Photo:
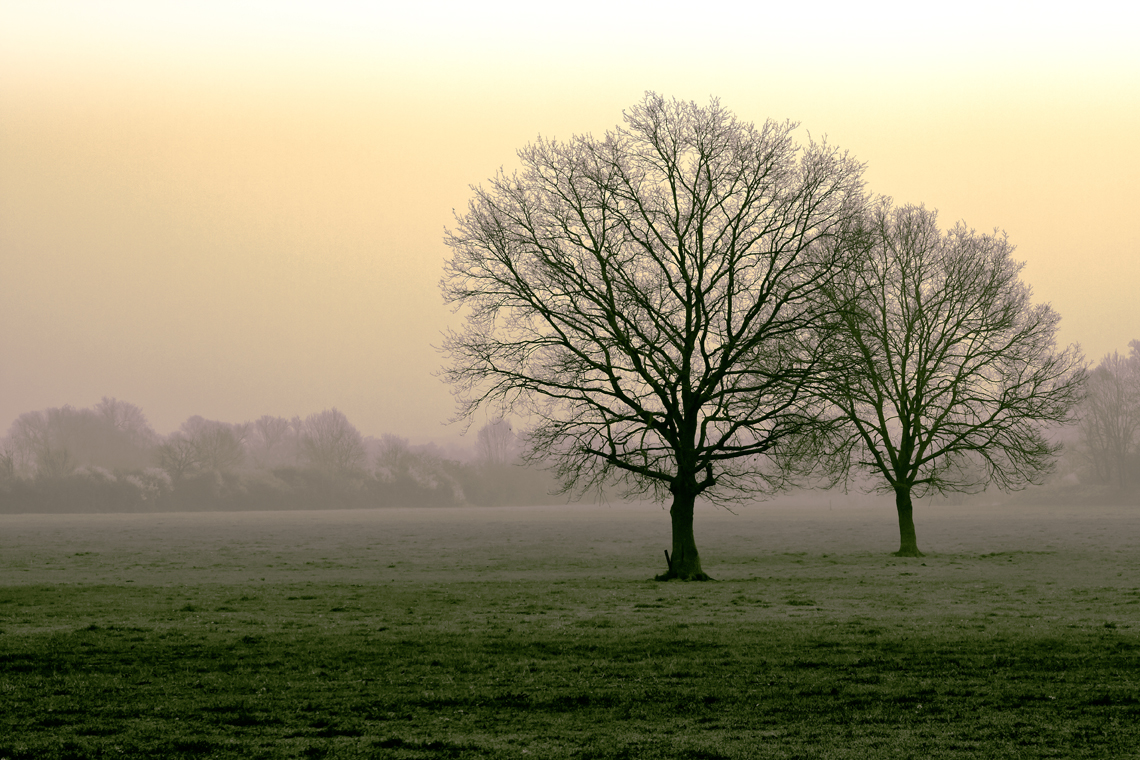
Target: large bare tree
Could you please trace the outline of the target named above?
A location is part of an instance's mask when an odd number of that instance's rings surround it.
[[[868,213],[864,234],[866,253],[830,290],[843,334],[830,372],[821,375],[825,394],[850,422],[843,445],[836,448],[846,462],[884,480],[883,490],[894,492],[901,537],[898,556],[920,556],[913,519],[912,496],[933,492],[975,492],[992,483],[1007,490],[1038,482],[1050,469],[1058,446],[1045,438],[1044,425],[1070,422],[1071,409],[1080,400],[1084,378],[1083,359],[1076,347],[1057,348],[1055,338],[1059,317],[1048,304],[1032,304],[1030,288],[1019,279],[1022,265],[1011,258],[1014,248],[1003,234],[980,234],[960,223],[944,233],[938,226],[936,212],[915,206],[896,207],[885,199]]]
[[[649,94],[625,114],[625,124],[602,137],[577,136],[565,142],[541,139],[517,152],[523,166],[516,174],[501,173],[480,189],[445,239],[452,252],[441,285],[445,300],[467,317],[464,329],[447,333],[442,348],[449,362],[442,373],[458,397],[458,419],[468,419],[483,405],[523,415],[530,458],[550,465],[567,488],[588,489],[619,480],[633,493],[671,494],[672,552],[664,578],[704,579],[692,525],[697,496],[723,501],[778,489],[788,484],[796,457],[818,420],[803,387],[822,359],[817,347],[803,340],[817,320],[820,289],[849,262],[844,238],[863,201],[862,164],[823,142],[796,143],[791,122],[743,123],[714,100],[706,107]]]

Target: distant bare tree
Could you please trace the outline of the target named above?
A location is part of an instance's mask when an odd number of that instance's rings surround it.
[[[181,432],[175,432],[157,447],[155,451],[158,464],[170,477],[172,481],[177,482],[183,479],[197,468],[197,453],[194,443]]]
[[[84,419],[83,411],[91,416],[90,410],[78,410],[68,405],[62,407],[26,413],[19,416],[10,429],[8,437],[14,454],[14,463],[23,474],[33,474],[38,478],[58,478],[72,473],[79,465],[73,451],[76,447],[83,422],[90,422]]]
[[[136,445],[145,446],[153,445],[157,437],[141,408],[128,402],[104,396],[94,408],[95,413],[105,420],[111,427],[120,431]]]
[[[65,446],[56,448],[49,448],[40,452],[37,458],[36,473],[37,478],[60,478],[71,474],[77,469],[78,463]]]
[[[390,481],[402,475],[409,474],[414,458],[408,439],[390,434],[383,434],[380,439],[376,461],[377,469],[382,478]]]
[[[13,457],[13,467],[19,476],[68,474],[78,466],[93,466],[106,469],[127,469],[143,467],[152,459],[152,449],[158,438],[139,408],[130,403],[106,398],[93,409],[77,409],[70,405],[22,414],[13,424],[7,436]]]
[[[306,417],[301,427],[300,448],[302,454],[311,466],[330,472],[344,473],[360,469],[365,462],[366,454],[361,434],[347,419],[343,413],[334,408]]]
[[[229,471],[240,466],[245,458],[244,442],[249,430],[246,424],[233,425],[219,421],[207,420],[199,416],[193,416],[181,425],[181,431],[186,439],[191,443],[194,453],[195,464],[203,470],[219,472]]]
[[[1132,355],[1126,359],[1115,352],[1105,356],[1089,377],[1088,394],[1082,406],[1080,430],[1082,441],[1095,471],[1103,482],[1114,480],[1122,491],[1128,487],[1130,478],[1130,459],[1136,447],[1137,432],[1140,428],[1140,342],[1131,341]]]
[[[526,434],[531,457],[551,466],[567,489],[588,490],[618,480],[633,494],[650,492],[671,500],[672,555],[663,578],[704,579],[692,525],[697,498],[727,501],[780,490],[792,481],[791,455],[815,428],[818,418],[802,390],[824,355],[799,341],[817,318],[818,293],[851,255],[841,243],[863,200],[861,164],[825,143],[796,144],[793,123],[744,124],[714,99],[707,108],[650,94],[625,113],[625,124],[600,138],[577,136],[566,142],[542,140],[519,151],[520,173],[497,176],[476,195],[445,240],[452,252],[441,285],[446,301],[466,313],[465,329],[447,334],[442,348],[449,362],[442,375],[455,388],[459,419],[470,419],[479,407],[519,410],[536,423]]]
[[[264,415],[253,423],[253,433],[262,452],[269,455],[288,440],[291,427],[289,421],[282,417]]]
[[[42,411],[22,413],[12,424],[7,435],[16,473],[25,476],[34,474],[37,460],[51,448],[50,434],[47,414]]]
[[[0,442],[0,483],[14,480],[17,476],[14,451],[7,439]]]
[[[290,421],[282,417],[264,415],[251,424],[247,445],[257,466],[269,468],[297,463],[299,456],[299,437]],[[303,425],[303,421],[298,420],[298,425]]]
[[[300,465],[303,453],[300,449],[300,441],[304,431],[304,420],[298,415],[294,415],[289,421],[289,426],[292,437],[295,443],[295,462]]]
[[[510,420],[500,417],[483,425],[478,432],[476,446],[478,457],[482,462],[495,466],[505,465],[513,460],[517,441]]]
[[[938,228],[936,213],[914,205],[896,208],[885,200],[869,214],[865,231],[867,253],[859,266],[846,271],[829,291],[836,311],[842,315],[835,364],[820,377],[824,393],[850,423],[840,452],[848,464],[884,478],[883,490],[894,491],[901,536],[899,556],[919,556],[913,519],[912,492],[974,492],[991,483],[1007,489],[1038,482],[1050,469],[1058,447],[1043,436],[1043,425],[1070,422],[1070,412],[1081,396],[1084,377],[1082,356],[1074,346],[1057,351],[1055,338],[1059,317],[1047,304],[1033,305],[1030,290],[1019,278],[1022,265],[1011,258],[1013,247],[1002,234],[982,235],[960,224],[944,233]]]

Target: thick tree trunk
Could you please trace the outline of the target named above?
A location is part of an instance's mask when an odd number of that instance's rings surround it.
[[[895,489],[896,503],[900,532],[900,549],[893,555],[903,557],[919,557],[924,556],[918,549],[915,529],[913,519],[913,508],[911,498],[911,487],[907,485],[897,485]]]
[[[695,496],[675,493],[670,511],[672,526],[672,553],[668,558],[668,571],[655,579],[661,581],[673,579],[688,580],[712,580],[702,571],[693,531],[693,522],[695,502]]]

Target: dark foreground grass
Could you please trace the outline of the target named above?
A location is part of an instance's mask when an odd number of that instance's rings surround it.
[[[1003,557],[941,561],[946,571],[869,556],[843,561],[784,559],[793,572],[777,577],[695,584],[580,579],[517,581],[329,583],[164,586],[25,585],[0,588],[0,758],[204,757],[399,758],[1119,758],[1140,756],[1140,642],[1129,620],[1140,592],[1121,584],[1099,588],[1006,585],[986,568]]]

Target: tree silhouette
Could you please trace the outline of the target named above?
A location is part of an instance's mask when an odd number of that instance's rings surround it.
[[[836,355],[841,358],[822,376],[823,393],[848,420],[847,435],[837,449],[847,463],[882,477],[895,496],[901,538],[898,556],[920,556],[913,520],[912,492],[974,492],[992,483],[1007,490],[1038,482],[1050,470],[1059,445],[1050,444],[1043,435],[1043,425],[1070,422],[1070,412],[1081,396],[1084,377],[1083,360],[1076,347],[1056,349],[1055,335],[1059,318],[1048,304],[1033,305],[1030,290],[1019,278],[1022,265],[1011,258],[1013,247],[1003,234],[983,235],[960,224],[943,234],[937,226],[936,213],[918,206],[895,207],[883,200],[868,216],[865,232],[866,254],[829,289],[836,312],[843,315]]]
[[[457,419],[468,419],[483,405],[522,413],[530,459],[550,465],[567,489],[586,490],[619,480],[632,493],[671,494],[672,555],[664,578],[705,579],[693,535],[695,499],[729,500],[783,488],[801,468],[819,416],[803,386],[822,360],[820,346],[805,339],[818,318],[819,292],[849,260],[844,237],[862,202],[862,165],[825,143],[795,144],[792,123],[743,124],[714,100],[706,108],[649,94],[625,114],[625,125],[599,139],[580,135],[566,142],[541,140],[519,151],[521,172],[496,176],[487,188],[480,188],[445,240],[452,251],[441,285],[445,300],[466,315],[465,329],[447,332],[441,349],[449,361],[442,374],[457,395]]]

